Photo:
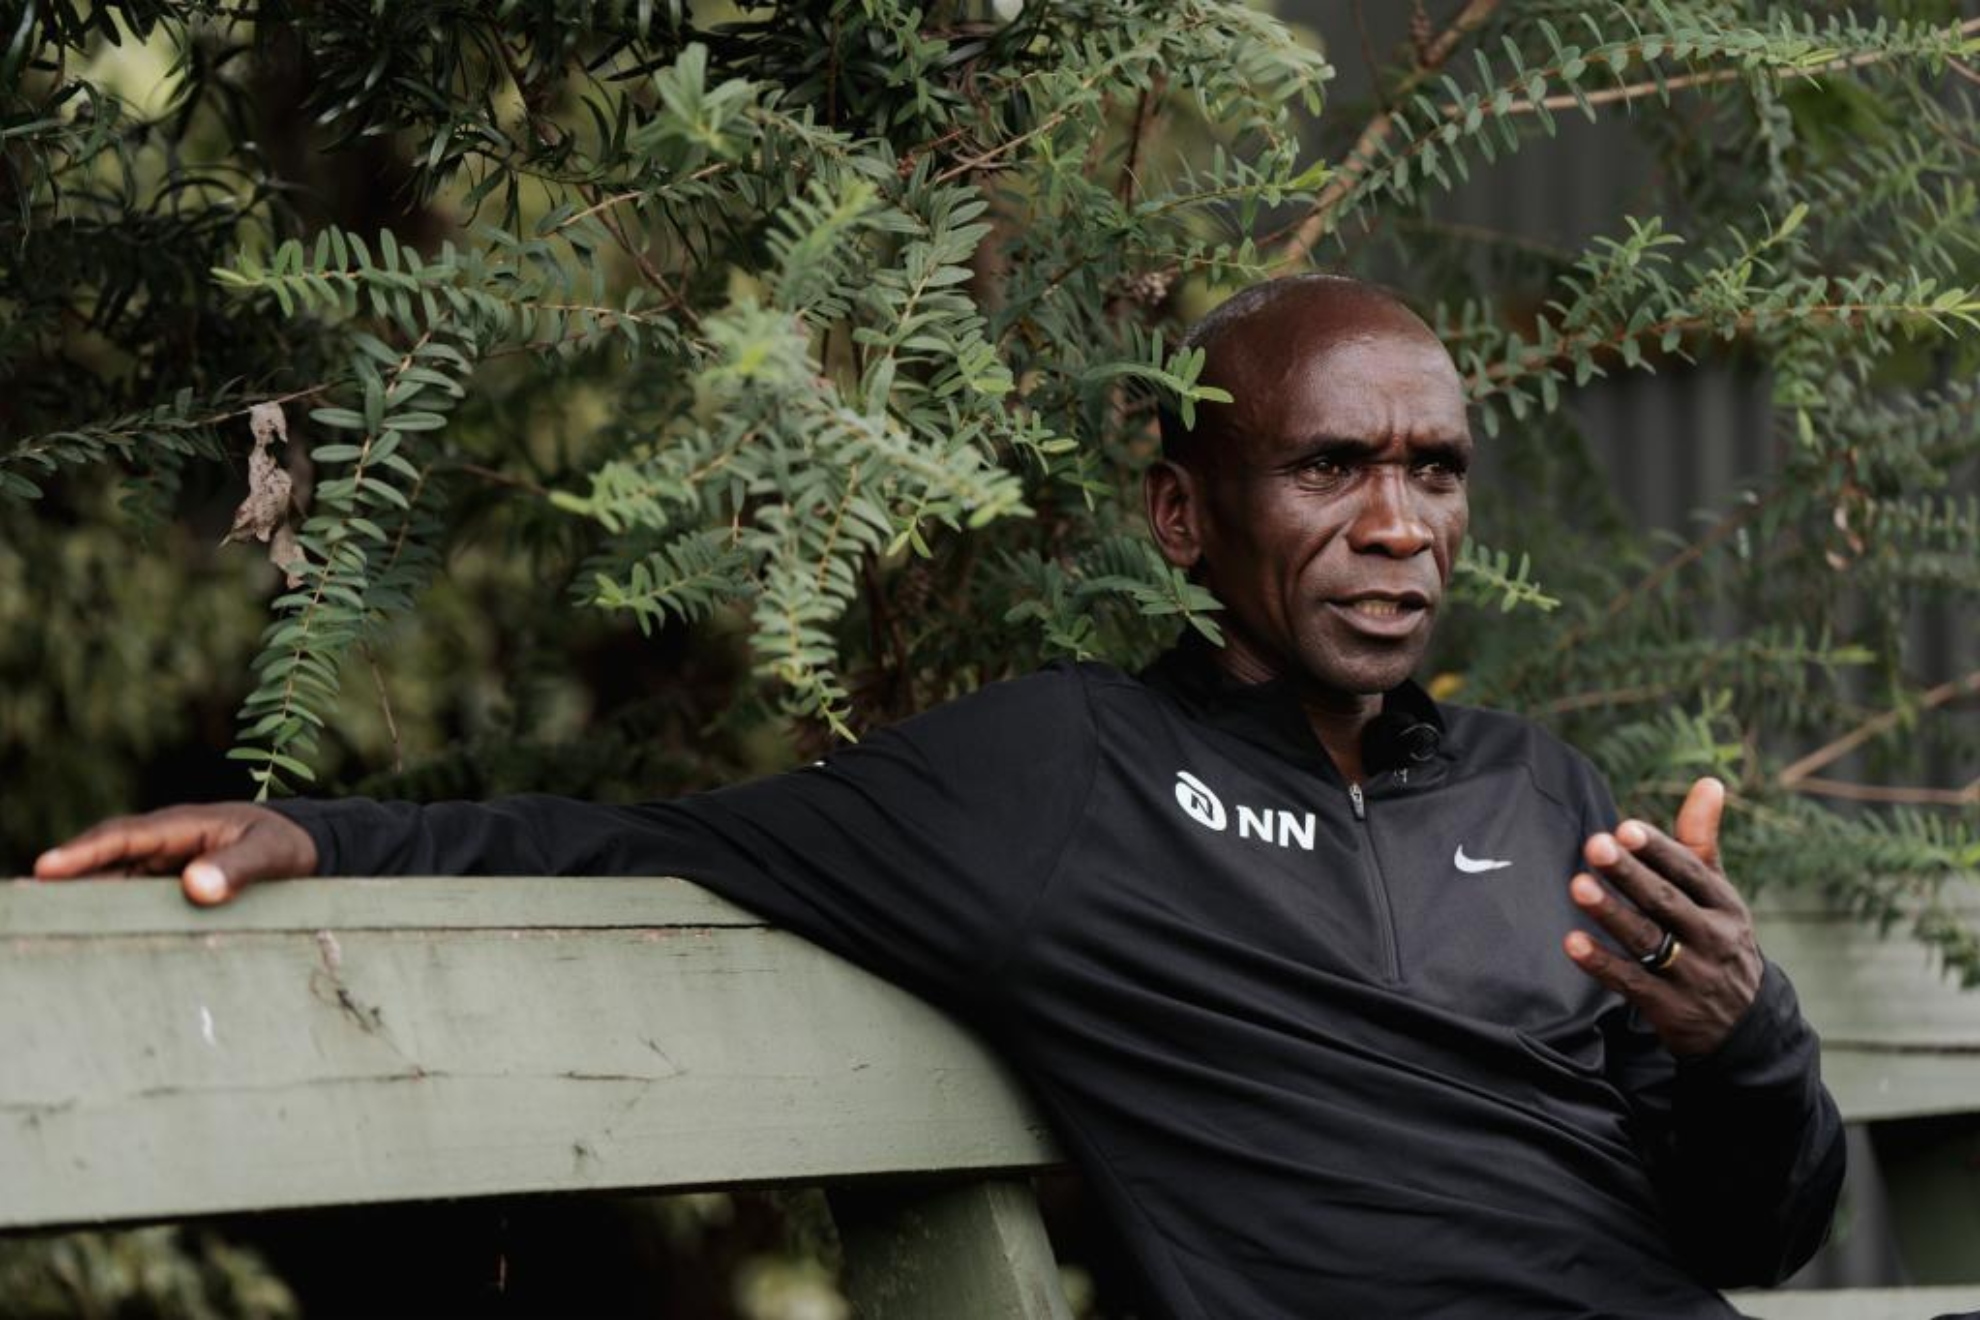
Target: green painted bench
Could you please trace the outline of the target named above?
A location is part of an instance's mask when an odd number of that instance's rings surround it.
[[[218,912],[189,909],[168,880],[0,887],[0,1229],[157,1220],[245,1210],[502,1194],[828,1183],[845,1247],[848,1292],[863,1317],[1066,1317],[1067,1309],[1027,1176],[1059,1161],[1050,1136],[1002,1065],[965,1032],[918,1000],[679,880],[451,879],[301,881],[259,888]],[[1961,996],[1937,979],[1912,943],[1867,941],[1855,925],[1813,909],[1770,912],[1765,939],[1794,975],[1828,1044],[1828,1068],[1846,1113],[1870,1120],[1980,1109],[1980,996]],[[1980,1307],[1980,1287],[1866,1294],[1776,1293],[1742,1296],[1741,1307],[1767,1320],[1924,1315]],[[1980,1190],[1932,1174],[1934,1195],[1966,1196],[1963,1224],[1980,1225]],[[1980,1227],[1969,1264],[1980,1277]]]

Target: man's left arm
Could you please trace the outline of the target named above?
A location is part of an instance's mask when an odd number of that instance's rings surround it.
[[[1572,900],[1624,953],[1576,930],[1565,938],[1566,953],[1582,970],[1622,996],[1638,1026],[1633,1041],[1617,1039],[1612,1072],[1636,1109],[1675,1243],[1704,1279],[1718,1286],[1773,1284],[1810,1257],[1826,1235],[1844,1168],[1843,1130],[1838,1110],[1820,1080],[1819,1045],[1784,974],[1760,955],[1750,912],[1720,866],[1718,838],[1726,791],[1715,779],[1695,783],[1676,819],[1674,837],[1634,819],[1589,837],[1583,852],[1590,869],[1570,882]]]

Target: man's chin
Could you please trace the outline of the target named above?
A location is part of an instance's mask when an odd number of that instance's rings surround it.
[[[1411,677],[1422,657],[1423,647],[1408,647],[1385,655],[1344,657],[1336,654],[1323,657],[1301,657],[1300,669],[1304,684],[1318,695],[1336,695],[1346,697],[1378,696],[1393,690]]]

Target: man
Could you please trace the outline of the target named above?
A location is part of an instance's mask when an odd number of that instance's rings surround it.
[[[1519,719],[1436,704],[1413,682],[1466,527],[1469,432],[1458,373],[1429,328],[1387,294],[1337,277],[1305,277],[1241,293],[1197,329],[1209,382],[1232,393],[1188,433],[1171,417],[1148,486],[1149,523],[1166,558],[1195,572],[1226,604],[1224,650],[1188,641],[1138,679],[1101,665],[1054,666],[884,731],[812,768],[678,802],[614,808],[532,796],[488,804],[300,803],[177,809],[99,826],[37,862],[49,878],[116,866],[179,867],[194,901],[218,902],[252,879],[324,872],[673,873],[695,879],[947,1006],[974,1024],[1019,1067],[1131,1247],[1154,1308],[1167,1316],[1731,1316],[1714,1286],[1779,1280],[1820,1243],[1842,1175],[1841,1127],[1790,986],[1758,953],[1748,913],[1717,863],[1723,788],[1701,780],[1681,807],[1674,836],[1615,815],[1605,788],[1585,761]]]

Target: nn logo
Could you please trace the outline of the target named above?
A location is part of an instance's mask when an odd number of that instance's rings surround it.
[[[1213,831],[1224,831],[1227,819],[1224,806],[1214,792],[1198,778],[1185,771],[1179,771],[1175,788],[1176,800],[1186,815]]]
[[[1284,809],[1250,807],[1239,805],[1237,809],[1238,835],[1240,839],[1255,838],[1282,848],[1296,847],[1309,852],[1315,848],[1316,820],[1311,812],[1296,815]],[[1199,824],[1213,831],[1224,832],[1229,820],[1224,804],[1208,785],[1187,771],[1179,771],[1174,789],[1176,801],[1184,813]]]

